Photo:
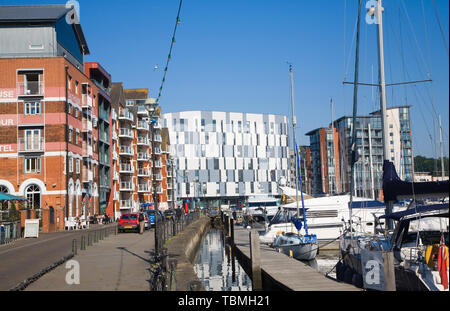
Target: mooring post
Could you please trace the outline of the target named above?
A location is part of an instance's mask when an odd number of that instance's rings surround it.
[[[80,250],[86,250],[86,239],[84,235],[81,237],[81,243]]]
[[[250,238],[250,254],[252,266],[252,279],[253,291],[262,291],[261,263],[260,265],[260,244],[259,235],[256,230],[251,230],[249,234]]]
[[[231,219],[230,224],[230,235],[231,245],[234,245],[234,221],[235,220]]]
[[[382,255],[384,271],[385,283],[386,287],[386,291],[396,291],[395,273],[394,262],[394,256],[393,252],[384,252],[383,250]]]
[[[77,240],[75,239],[73,239],[72,244],[72,251],[73,255],[77,255]]]

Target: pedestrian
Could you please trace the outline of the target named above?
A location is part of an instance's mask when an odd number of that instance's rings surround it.
[[[139,214],[139,233],[142,234],[143,234],[145,226],[145,218],[143,214],[142,209]]]

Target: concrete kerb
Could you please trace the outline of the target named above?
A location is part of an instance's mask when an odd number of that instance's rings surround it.
[[[194,263],[203,238],[207,231],[210,225],[210,221],[209,217],[201,217],[201,218],[192,223],[176,236],[168,241],[167,247],[169,259],[177,259],[177,265],[175,274],[176,282],[176,291],[185,291],[189,290],[188,287],[193,281],[200,281],[194,271]],[[204,290],[203,286],[201,286],[200,290]]]

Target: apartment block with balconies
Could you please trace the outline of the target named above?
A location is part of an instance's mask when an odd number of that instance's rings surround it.
[[[85,217],[98,213],[98,150],[95,146],[99,135],[94,121],[98,118],[97,105],[98,87],[84,72],[83,56],[90,53],[80,25],[71,25],[66,22],[65,16],[70,10],[64,5],[40,6],[2,6],[0,10],[0,125],[0,191],[27,198],[26,208],[35,209],[39,215],[43,232],[64,230],[66,220],[71,217]]]

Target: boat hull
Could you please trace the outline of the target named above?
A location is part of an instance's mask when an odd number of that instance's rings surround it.
[[[318,249],[318,245],[316,244],[305,244],[301,245],[293,245],[295,246],[290,245],[280,246],[276,246],[280,253],[281,252],[289,256],[291,256],[290,255],[292,251],[292,257],[299,260],[303,260],[307,261],[315,259]]]

